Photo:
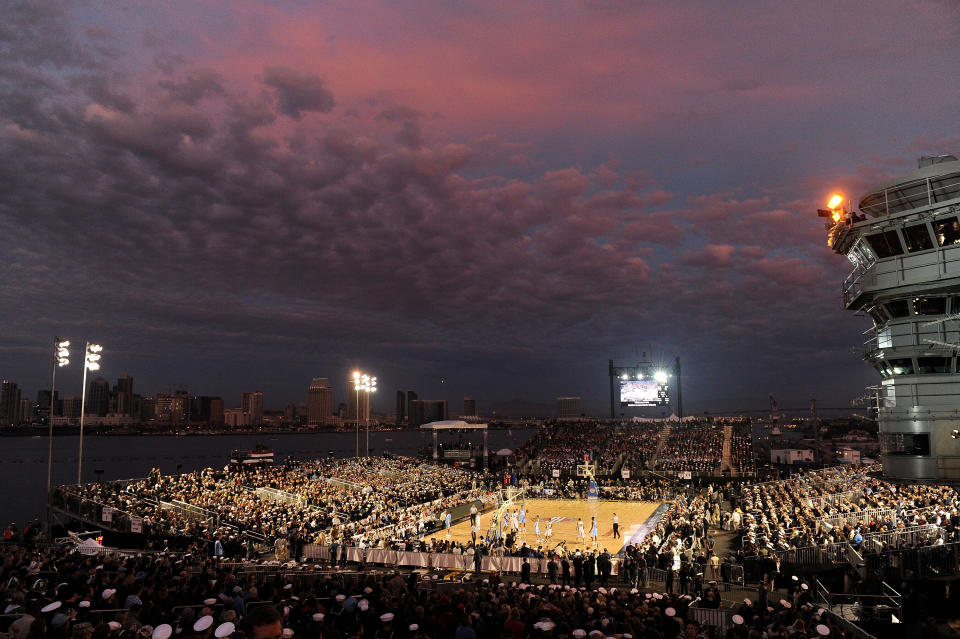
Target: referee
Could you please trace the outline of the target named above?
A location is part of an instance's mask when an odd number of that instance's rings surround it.
[[[621,537],[619,530],[619,517],[614,512],[612,517],[613,535],[614,539]]]

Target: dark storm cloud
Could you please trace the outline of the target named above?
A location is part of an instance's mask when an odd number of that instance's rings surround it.
[[[326,113],[331,111],[335,104],[333,94],[325,85],[324,81],[317,74],[310,72],[303,72],[287,67],[268,67],[263,70],[263,80],[264,84],[274,89],[277,97],[279,110],[283,113],[295,119],[300,118],[302,112],[311,111]]]
[[[571,120],[556,113],[585,106],[589,91],[554,90],[563,78],[521,74],[515,84],[490,81],[476,102],[427,118],[438,109],[402,91],[346,91],[344,75],[268,58],[246,65],[192,57],[178,51],[148,52],[134,72],[108,53],[124,44],[116,29],[87,27],[59,5],[22,4],[1,27],[0,90],[0,154],[15,161],[0,162],[0,237],[4,238],[5,277],[0,282],[0,312],[5,330],[0,356],[25,368],[46,366],[22,357],[51,334],[68,331],[109,340],[114,364],[157,381],[187,381],[203,392],[215,381],[189,376],[195,362],[208,362],[252,385],[264,378],[297,398],[310,375],[331,375],[357,358],[395,371],[395,386],[415,385],[432,371],[459,372],[466,381],[499,378],[497,393],[591,393],[559,386],[596,377],[602,401],[606,357],[631,357],[636,344],[648,343],[722,371],[697,384],[703,398],[735,384],[763,383],[804,359],[821,365],[857,331],[836,331],[845,318],[831,288],[843,274],[842,260],[827,251],[809,199],[792,187],[693,188],[651,160],[646,169],[603,148],[598,136],[567,142]],[[461,135],[448,123],[468,115],[484,123],[492,104],[498,117],[516,108],[534,126],[557,121],[555,145],[476,127]],[[763,93],[769,85],[735,74],[716,78],[710,96]],[[870,161],[847,182],[857,185],[903,168]],[[604,102],[604,128],[647,117]],[[531,53],[546,57],[554,33],[531,33]],[[619,57],[604,52],[587,70],[618,64]],[[431,76],[411,74],[410,86]],[[801,193],[823,180],[814,175]],[[523,68],[528,58],[510,55]]]

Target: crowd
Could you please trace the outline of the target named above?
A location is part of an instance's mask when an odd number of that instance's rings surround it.
[[[564,585],[562,576],[534,585],[531,580],[503,581],[496,575],[481,575],[473,583],[442,590],[416,573],[359,574],[349,579],[329,576],[310,579],[245,571],[243,567],[202,558],[194,554],[170,555],[162,553],[124,558],[74,553],[67,548],[34,549],[12,543],[1,550],[0,594],[6,613],[3,630],[14,639],[115,639],[226,638],[271,639],[374,637],[383,639],[504,638],[596,639],[600,637],[673,639],[706,637],[697,609],[718,607],[720,591],[708,583],[697,593],[652,592],[641,587],[593,584],[577,586],[573,577]],[[765,594],[737,605],[728,634],[730,639],[788,636],[795,638],[845,637],[843,628],[809,600],[809,591],[796,588],[787,600],[767,599]]]
[[[657,461],[657,469],[671,471],[689,470],[700,472],[711,472],[716,470],[720,464],[724,439],[723,426],[719,423],[694,423],[680,423],[672,425],[668,440],[658,454]]]
[[[731,439],[731,467],[739,473],[751,473],[755,471],[756,467],[752,442],[752,427],[748,420],[744,423],[738,424],[734,424]]]
[[[955,539],[958,534],[958,495],[952,487],[915,484],[898,486],[870,475],[879,467],[848,466],[816,471],[777,482],[744,486],[737,508],[730,513],[726,527],[741,531],[741,545],[752,554],[766,554],[774,551],[852,543],[856,549],[873,550],[904,541],[897,536],[883,534],[919,530],[924,534],[915,537],[932,540],[938,537],[942,542]]]
[[[715,472],[720,466],[724,440],[724,425],[733,425],[731,457],[733,467],[743,473],[754,471],[750,420],[738,419],[710,419],[679,422],[669,422],[670,432],[664,445],[660,447],[666,423],[658,421],[609,424],[598,422],[559,422],[543,426],[530,442],[515,451],[516,457],[522,460],[535,460],[539,465],[539,472],[559,471],[562,475],[575,474],[576,466],[583,463],[585,453],[596,462],[598,474],[608,474],[620,466],[634,472],[645,470],[656,462],[656,469],[664,471],[680,471]]]
[[[410,459],[379,458],[355,460],[325,460],[302,464],[244,469],[235,472],[207,470],[168,476],[153,470],[149,478],[130,482],[111,482],[59,488],[54,502],[97,522],[102,520],[101,510],[89,511],[93,507],[114,509],[110,524],[128,525],[131,517],[141,518],[144,533],[186,537],[220,538],[224,544],[247,538],[272,545],[277,539],[294,539],[300,544],[363,536],[369,539],[420,534],[439,526],[441,514],[459,505],[490,498],[490,489],[482,482],[477,486],[477,476],[457,468],[429,465]]]

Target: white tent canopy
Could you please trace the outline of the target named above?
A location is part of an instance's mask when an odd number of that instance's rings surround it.
[[[420,425],[420,430],[432,431],[433,435],[433,458],[435,462],[438,458],[438,433],[445,430],[478,430],[482,432],[483,436],[483,463],[485,468],[487,464],[487,444],[488,426],[486,423],[478,424],[472,424],[462,420],[443,420]]]

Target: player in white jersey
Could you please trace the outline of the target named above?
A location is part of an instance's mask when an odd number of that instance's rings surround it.
[[[545,542],[549,544],[552,540],[553,531],[552,526],[552,520],[548,520],[546,524],[545,535]]]
[[[519,531],[519,519],[518,514],[516,510],[511,513],[510,524],[511,530],[515,533]]]
[[[578,542],[582,544],[584,543],[585,537],[584,525],[582,519],[578,517],[577,524],[577,532]]]

